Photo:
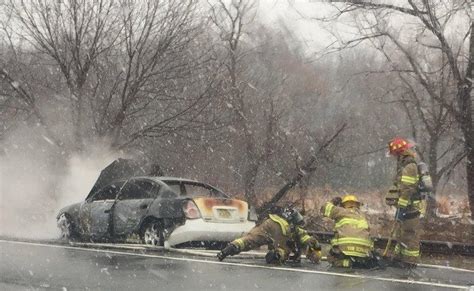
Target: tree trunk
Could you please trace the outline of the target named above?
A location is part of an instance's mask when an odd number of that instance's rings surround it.
[[[469,142],[467,142],[467,151],[468,151],[467,155],[466,176],[467,174],[467,186],[469,205],[471,214],[471,218],[474,218],[474,132],[471,132],[470,139],[469,137]],[[467,137],[466,140],[467,141]]]
[[[74,129],[74,140],[75,146],[77,151],[82,151],[84,145],[83,142],[83,117],[84,119],[83,112],[83,99],[82,92],[81,88],[71,88],[73,97],[73,111],[75,114],[74,125],[73,123]]]
[[[466,168],[467,186],[469,204],[471,213],[471,217],[474,218],[474,130],[471,93],[472,93],[472,85],[469,80],[458,85],[458,90],[459,110],[461,114],[460,119],[461,130],[462,130],[464,137],[465,148],[467,153],[467,163]],[[472,73],[467,75],[471,78]],[[473,56],[471,61],[474,61],[474,57]],[[474,65],[473,68],[474,71]]]
[[[431,175],[433,186],[432,197],[427,197],[426,202],[427,202],[426,217],[429,219],[435,217],[436,203],[436,189],[439,182],[440,177],[438,173],[438,166],[437,155],[438,157],[437,148],[438,142],[437,138],[430,138],[429,159],[429,170]]]
[[[468,197],[471,214],[471,219],[474,219],[474,126],[473,121],[472,92],[474,73],[474,23],[471,22],[469,53],[469,62],[466,73],[466,78],[465,82],[460,84],[458,88],[460,110],[462,113],[462,130],[464,134],[467,155],[466,176],[467,174]]]
[[[248,160],[249,164],[245,172],[244,177],[244,184],[245,198],[249,205],[256,205],[255,188],[257,175],[260,167],[260,163],[257,161],[252,160],[249,154]]]

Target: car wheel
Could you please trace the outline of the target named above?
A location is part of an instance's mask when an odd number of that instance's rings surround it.
[[[147,245],[154,246],[163,246],[164,244],[164,237],[162,224],[158,221],[152,221],[144,225],[144,227],[142,233],[142,242]]]
[[[76,238],[76,234],[74,230],[73,224],[70,218],[64,213],[62,214],[61,214],[57,220],[57,224],[60,231],[60,238],[68,241],[72,240]]]

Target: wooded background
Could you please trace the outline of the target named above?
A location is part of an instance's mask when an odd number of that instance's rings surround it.
[[[144,159],[159,165],[165,174],[199,179],[218,186],[231,193],[242,194],[253,203],[265,188],[279,188],[301,172],[304,187],[327,187],[357,191],[388,188],[394,173],[395,161],[385,156],[387,142],[396,135],[416,140],[419,157],[428,163],[437,192],[459,192],[469,195],[471,213],[474,214],[474,140],[472,79],[474,72],[474,37],[472,3],[460,0],[357,1],[328,1],[322,3],[327,11],[322,17],[308,16],[290,3],[289,7],[315,27],[324,27],[331,36],[324,50],[310,51],[283,20],[269,26],[261,21],[260,10],[266,3],[243,0],[221,1],[168,0],[158,1],[108,0],[0,1],[0,156],[7,157],[23,152],[40,152],[49,159],[37,172],[53,171],[60,176],[74,154],[87,152],[89,147],[102,147],[112,152]],[[312,155],[316,160],[310,170],[302,168]],[[327,147],[323,147],[345,123],[344,129]],[[52,190],[48,195],[60,195]]]

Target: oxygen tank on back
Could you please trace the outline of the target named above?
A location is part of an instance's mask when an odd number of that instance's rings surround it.
[[[419,180],[418,187],[420,192],[425,192],[423,193],[432,192],[433,190],[433,185],[431,177],[429,173],[428,167],[424,162],[420,162],[417,164],[418,168],[419,176]]]

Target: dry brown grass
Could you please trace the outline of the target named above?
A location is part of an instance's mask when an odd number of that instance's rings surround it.
[[[304,190],[302,189],[295,189],[289,192],[278,204],[279,206],[293,205],[298,208],[307,212],[317,212],[322,205],[333,198],[339,196],[341,197],[347,194],[355,194],[363,204],[363,207],[374,209],[384,212],[386,207],[384,203],[384,193],[380,191],[362,192],[337,191],[332,189],[329,186],[324,188],[312,188]],[[262,205],[264,202],[269,200],[279,189],[268,188],[258,194],[257,205]]]
[[[467,219],[469,215],[470,211],[470,208],[468,198],[466,198],[461,201],[459,206],[459,210],[462,214],[462,218],[465,219]]]
[[[324,188],[314,188],[306,189],[296,188],[289,192],[278,204],[281,206],[292,205],[304,211],[307,229],[315,231],[329,231],[333,229],[333,222],[330,220],[321,216],[319,211],[322,205],[326,202],[337,196],[342,196],[346,194],[355,194],[363,204],[362,209],[367,215],[371,229],[371,235],[376,236],[388,236],[392,225],[395,209],[385,204],[385,190],[378,190],[362,192],[337,191],[325,186]],[[443,219],[443,217],[428,221],[424,221],[424,227],[425,232],[423,239],[445,240],[452,241],[465,241],[471,232],[469,222],[467,218],[470,212],[467,198],[461,199],[452,198],[455,195],[439,195],[436,204],[438,209],[438,213],[452,216],[459,213],[458,218]],[[259,194],[258,204],[260,205],[269,200],[279,189],[267,188]]]
[[[323,188],[313,188],[305,189],[297,188],[290,191],[278,204],[281,206],[292,205],[308,213],[318,212],[320,207],[326,202],[337,196],[343,196],[346,194],[355,194],[363,204],[362,208],[370,213],[392,214],[393,210],[385,204],[385,189],[361,192],[355,191],[338,191],[327,186]],[[440,214],[449,215],[459,214],[461,216],[467,216],[470,211],[467,198],[458,199],[449,194],[438,194],[436,205]],[[257,205],[261,205],[270,199],[279,189],[275,188],[267,188],[259,193],[257,200]],[[467,197],[457,194],[458,197]]]
[[[448,196],[443,196],[439,198],[438,197],[436,205],[438,210],[438,213],[446,215],[450,215],[451,202]]]

